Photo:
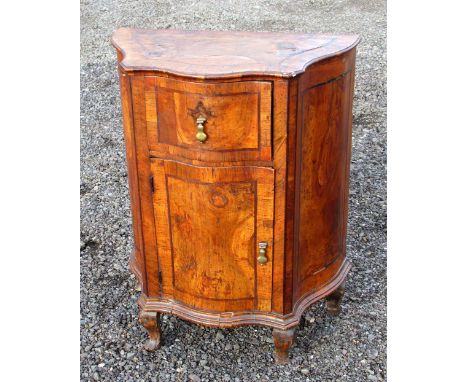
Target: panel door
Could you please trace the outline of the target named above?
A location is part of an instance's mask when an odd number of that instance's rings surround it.
[[[222,311],[271,310],[273,235],[274,170],[270,168],[256,167],[199,167],[168,160],[153,159],[151,164],[155,189],[153,198],[159,263],[162,271],[162,292],[165,297],[174,299],[193,308],[210,311]],[[265,265],[258,263],[259,242],[267,242]]]

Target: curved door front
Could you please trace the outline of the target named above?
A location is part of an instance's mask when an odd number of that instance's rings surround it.
[[[153,198],[159,263],[162,270],[162,294],[167,298],[171,298],[191,307],[208,311],[243,311],[254,310],[271,311],[273,222],[274,169],[258,167],[201,167],[183,164],[175,161],[153,159],[151,163],[155,189]],[[257,260],[260,242],[266,243],[266,264],[260,264]]]

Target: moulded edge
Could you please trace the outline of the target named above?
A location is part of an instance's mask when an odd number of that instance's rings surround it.
[[[283,315],[272,312],[250,311],[219,313],[204,311],[188,306],[174,300],[154,297],[149,298],[143,292],[138,300],[139,307],[144,311],[153,312],[168,313],[198,324],[214,327],[231,327],[245,325],[261,325],[271,327],[276,329],[285,330],[299,325],[301,317],[305,310],[314,303],[322,299],[331,293],[342,284],[351,266],[347,259],[345,260],[337,273],[324,285],[319,290],[315,290],[305,294],[297,301],[291,314]]]
[[[302,68],[297,70],[288,72],[270,71],[237,71],[226,73],[213,74],[189,73],[176,71],[165,68],[157,68],[150,66],[139,66],[135,65],[131,66],[127,66],[124,61],[125,61],[126,53],[124,49],[114,41],[114,33],[111,38],[111,45],[122,55],[122,59],[119,62],[119,67],[126,72],[147,71],[147,72],[162,73],[168,74],[184,78],[203,79],[230,79],[239,77],[240,78],[250,76],[276,77],[281,78],[293,78],[305,72],[309,66],[326,59],[340,55],[355,48],[361,40],[360,35],[352,35],[356,37],[355,41],[344,49],[338,50],[310,60],[304,64]]]

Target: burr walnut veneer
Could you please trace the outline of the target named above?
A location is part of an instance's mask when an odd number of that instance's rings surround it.
[[[312,304],[326,297],[328,311],[337,315],[343,291],[342,285],[349,268],[345,255],[355,53],[358,37],[354,35],[225,32],[119,29],[111,37],[118,57],[135,247],[130,264],[141,285],[140,320],[149,333],[148,351],[156,349],[160,343],[159,313],[169,313],[202,325],[225,327],[248,324],[272,326],[277,362],[285,362],[303,311]]]

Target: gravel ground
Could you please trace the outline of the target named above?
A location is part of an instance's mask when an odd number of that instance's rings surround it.
[[[386,4],[384,0],[246,1],[226,1],[200,0],[194,2],[137,0],[115,1],[107,0],[91,1],[81,0],[81,7],[81,339],[81,381],[377,381],[386,380]],[[222,330],[202,327],[170,316],[164,316],[162,322],[165,345],[157,352],[148,354],[140,349],[147,335],[137,321],[137,292],[134,279],[126,265],[132,246],[130,212],[115,53],[109,42],[112,31],[121,26],[159,28],[229,30],[357,32],[364,38],[358,48],[355,99],[348,241],[348,255],[353,264],[340,318],[332,318],[325,313],[323,303],[318,303],[306,312],[306,325],[298,331],[296,343],[291,352],[292,360],[287,366],[276,366],[273,361],[273,347],[270,329],[253,326]]]

